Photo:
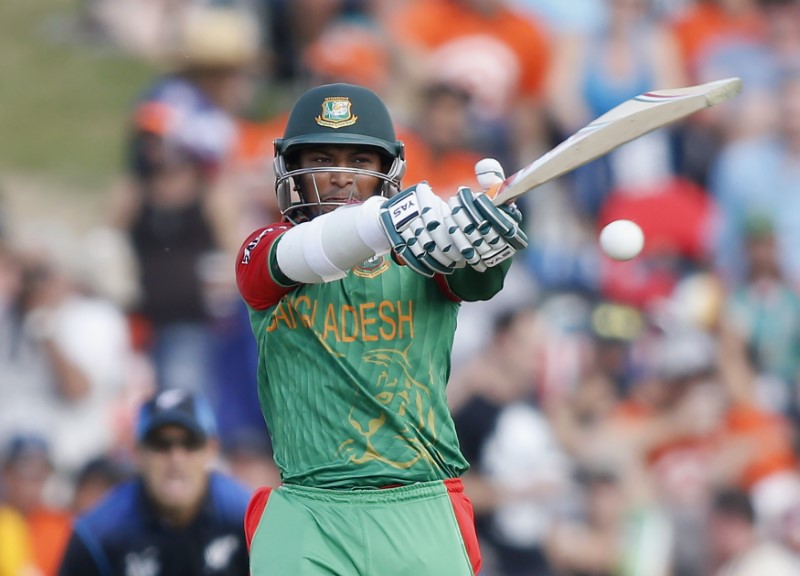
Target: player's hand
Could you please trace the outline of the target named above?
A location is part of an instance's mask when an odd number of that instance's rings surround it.
[[[475,165],[476,177],[484,192],[474,195],[469,188],[463,187],[459,189],[458,194],[448,202],[455,222],[461,234],[453,234],[457,239],[457,245],[469,264],[478,271],[494,266],[511,257],[519,250],[528,246],[528,240],[521,228],[522,215],[515,204],[511,203],[496,207],[486,193],[496,188],[505,178],[504,170],[498,161],[492,158],[484,158]]]
[[[456,196],[452,197],[448,202],[457,231],[451,233],[456,245],[471,267],[479,271],[495,266],[514,255],[518,251],[528,246],[528,238],[521,228],[522,215],[513,203],[496,207],[485,193],[474,194],[468,187],[461,187]]]
[[[448,229],[455,227],[448,204],[434,193],[425,181],[407,189],[386,201],[380,212],[381,223],[397,257],[414,271],[430,278],[436,273],[448,274],[465,265],[465,258],[459,251]]]

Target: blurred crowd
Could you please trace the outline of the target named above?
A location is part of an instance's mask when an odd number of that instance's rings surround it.
[[[252,228],[279,219],[272,170],[272,141],[281,134],[292,99],[312,85],[340,81],[369,86],[391,107],[408,162],[405,185],[425,180],[444,198],[463,185],[479,189],[472,168],[481,157],[497,157],[510,175],[616,104],[649,90],[741,76],[744,88],[738,98],[636,140],[519,200],[531,246],[517,257],[503,292],[490,302],[463,305],[457,332],[449,393],[463,451],[473,465],[464,482],[475,507],[487,576],[736,576],[800,574],[800,130],[800,1],[778,0],[86,0],[78,8],[82,34],[100,50],[117,49],[160,64],[165,72],[131,97],[130,115],[118,121],[127,129],[126,162],[102,220],[87,232],[59,226],[31,227],[3,213],[0,244],[0,576],[19,527],[31,535],[30,574],[54,574],[72,519],[133,471],[136,410],[156,389],[181,388],[205,394],[214,406],[221,449],[216,464],[250,488],[279,483],[256,393],[256,352],[245,308],[235,288],[233,255]],[[620,217],[635,220],[645,232],[645,250],[632,261],[614,262],[601,254],[595,240],[603,225]]]

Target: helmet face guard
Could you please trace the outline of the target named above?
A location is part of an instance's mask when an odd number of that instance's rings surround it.
[[[376,193],[388,198],[398,193],[400,189],[400,180],[405,168],[405,161],[401,158],[394,159],[390,168],[386,173],[357,168],[343,167],[301,168],[290,170],[286,168],[283,156],[276,156],[275,160],[276,188],[278,203],[282,216],[291,221],[295,222],[300,214],[305,214],[306,218],[315,213],[314,208],[327,207],[337,207],[350,202],[323,202],[320,198],[313,175],[321,173],[351,173],[355,175],[355,183],[362,176],[378,178],[381,182]],[[305,175],[311,175],[315,186],[310,190],[301,190],[300,177]],[[351,193],[357,189],[354,184]]]
[[[381,184],[376,192],[389,198],[400,190],[402,176],[405,171],[404,144],[396,139],[394,129],[388,111],[376,94],[366,88],[347,84],[332,84],[314,88],[302,95],[291,111],[283,138],[276,140],[274,163],[277,199],[282,215],[291,221],[302,215],[312,218],[315,214],[314,207],[342,205],[346,202],[321,202],[316,186],[311,190],[301,190],[300,176],[311,175],[311,181],[315,183],[314,174],[318,173],[345,172],[354,174],[356,182],[359,176],[379,178]],[[385,173],[351,167],[299,168],[291,161],[301,148],[323,145],[345,145],[369,148],[380,153],[384,165],[388,165]]]

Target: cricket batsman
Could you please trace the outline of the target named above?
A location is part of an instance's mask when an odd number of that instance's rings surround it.
[[[494,207],[487,195],[462,188],[446,202],[422,182],[400,192],[405,165],[403,143],[397,140],[388,109],[373,91],[355,85],[333,84],[313,88],[300,97],[291,111],[283,137],[275,141],[276,190],[283,220],[254,231],[243,243],[236,265],[238,287],[248,307],[259,350],[258,385],[260,404],[272,438],[275,461],[282,475],[281,487],[257,491],[249,506],[246,523],[252,575],[461,576],[477,574],[481,563],[471,507],[459,478],[469,467],[461,453],[445,396],[459,302],[489,299],[500,290],[514,253],[528,244],[515,206]]]

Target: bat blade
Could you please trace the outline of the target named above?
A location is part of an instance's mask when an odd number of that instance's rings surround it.
[[[741,91],[741,80],[737,78],[728,78],[694,86],[651,91],[626,101],[594,120],[532,163],[510,176],[499,185],[493,195],[493,204],[498,205],[512,201],[536,187],[565,174],[593,160],[638,137],[734,97]]]

